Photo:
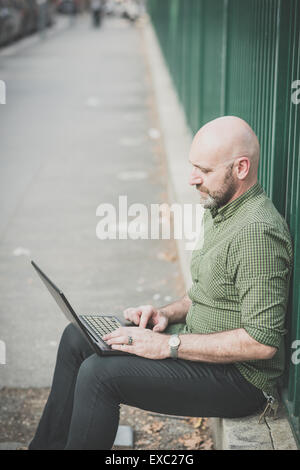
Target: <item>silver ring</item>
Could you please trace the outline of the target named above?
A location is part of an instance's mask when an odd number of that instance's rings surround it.
[[[133,344],[133,340],[132,336],[128,336],[128,345],[132,345]]]

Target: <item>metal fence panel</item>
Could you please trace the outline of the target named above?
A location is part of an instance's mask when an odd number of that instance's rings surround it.
[[[247,121],[257,134],[261,144],[261,160],[259,172],[259,180],[279,211],[287,219],[294,242],[294,267],[288,319],[289,334],[287,340],[287,373],[283,386],[283,395],[295,434],[300,440],[300,367],[297,358],[300,354],[292,356],[294,340],[300,340],[300,222],[299,218],[300,190],[300,118],[299,114],[300,102],[300,62],[300,0],[148,0],[148,10],[181,102],[186,113],[187,121],[193,133],[208,121],[222,115],[238,115]]]

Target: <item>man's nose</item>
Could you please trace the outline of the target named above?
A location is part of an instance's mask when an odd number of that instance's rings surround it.
[[[194,185],[203,184],[203,180],[200,171],[197,169],[193,169],[190,175],[189,182],[189,184],[193,186]]]

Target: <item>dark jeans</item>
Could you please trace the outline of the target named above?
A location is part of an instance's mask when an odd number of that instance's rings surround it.
[[[60,343],[51,391],[34,438],[28,449],[112,449],[119,422],[119,411],[120,403],[151,411],[193,417],[239,417],[251,414],[259,409],[265,400],[263,393],[244,379],[234,365],[214,364],[172,359],[154,360],[133,356],[117,356],[101,357],[95,354],[93,350],[80,331],[71,324],[65,329]]]

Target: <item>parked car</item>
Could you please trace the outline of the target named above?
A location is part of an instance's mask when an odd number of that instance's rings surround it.
[[[18,37],[21,31],[22,17],[22,12],[14,0],[0,0],[0,45],[4,45],[7,44]]]
[[[50,26],[54,23],[56,10],[56,0],[0,0],[0,46],[6,45],[19,38],[24,37],[38,30],[41,24],[41,16],[43,13],[43,8],[45,15],[45,25]]]

